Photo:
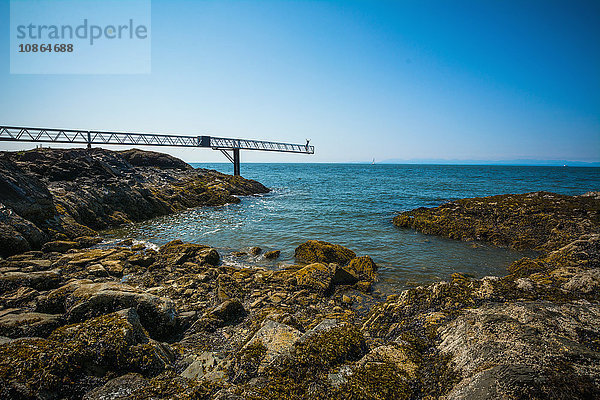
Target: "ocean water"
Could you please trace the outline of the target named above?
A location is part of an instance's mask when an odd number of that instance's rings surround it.
[[[507,265],[514,260],[533,253],[511,251],[486,244],[462,242],[426,235],[393,226],[391,220],[397,213],[423,206],[430,207],[461,198],[543,190],[572,195],[600,189],[600,168],[488,166],[353,164],[242,164],[243,177],[257,180],[273,190],[267,195],[243,197],[241,203],[217,207],[203,207],[104,232],[114,238],[131,237],[160,245],[174,239],[210,245],[218,249],[225,263],[236,265],[256,264],[272,268],[294,263],[294,248],[306,240],[316,239],[344,245],[360,255],[370,255],[379,266],[380,279],[385,284],[402,288],[446,279],[454,272],[464,272],[478,277],[505,274]],[[266,250],[281,250],[281,258],[268,262],[260,257],[233,257],[231,252],[258,246]],[[232,164],[192,164],[196,167],[213,169],[227,173],[232,173]]]

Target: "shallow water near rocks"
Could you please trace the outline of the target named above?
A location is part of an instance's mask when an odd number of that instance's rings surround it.
[[[273,190],[267,195],[243,197],[241,203],[217,207],[204,207],[135,224],[104,232],[111,239],[130,237],[159,245],[174,239],[210,245],[218,249],[225,263],[232,265],[256,264],[272,268],[294,263],[294,248],[308,239],[324,240],[346,246],[360,255],[370,255],[380,267],[379,274],[382,282],[401,288],[447,279],[453,272],[463,272],[477,277],[505,274],[507,265],[514,260],[533,253],[511,251],[480,243],[462,242],[420,234],[411,230],[396,228],[391,221],[396,213],[423,206],[430,207],[461,198],[543,190],[572,195],[600,189],[600,168],[486,166],[355,164],[242,164],[242,176],[257,180]],[[276,249],[281,251],[280,259],[272,261],[250,256],[234,257],[232,251],[246,250],[252,246],[259,246],[265,251]],[[213,169],[227,173],[232,173],[231,164],[192,164],[196,167]]]

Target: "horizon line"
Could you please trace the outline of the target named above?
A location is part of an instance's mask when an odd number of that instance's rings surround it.
[[[600,161],[596,162],[572,161],[564,163],[560,161],[553,163],[548,162],[546,163],[533,161],[532,163],[513,163],[509,161],[505,162],[500,161],[496,162],[492,161],[471,162],[467,161],[461,162],[425,162],[412,162],[408,161],[404,162],[376,162],[374,163],[366,161],[345,161],[341,162],[337,161],[294,162],[271,162],[267,161],[261,162],[249,161],[242,164],[328,164],[379,165],[415,165],[454,166],[510,166],[533,167],[575,167],[600,168]],[[228,165],[232,162],[224,161],[185,161],[189,164],[221,164]]]

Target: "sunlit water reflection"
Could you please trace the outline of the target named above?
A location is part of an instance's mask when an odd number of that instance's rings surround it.
[[[430,236],[393,226],[391,220],[396,213],[422,206],[436,206],[457,198],[546,190],[566,194],[579,194],[600,188],[600,172],[596,168],[402,165],[319,164],[244,164],[242,172],[246,178],[255,179],[274,190],[266,195],[243,197],[241,203],[217,207],[203,207],[104,232],[114,238],[131,237],[160,245],[177,238],[191,242],[206,244],[218,248],[224,263],[238,265],[258,264],[272,268],[294,263],[293,253],[296,246],[309,239],[324,240],[346,246],[360,255],[370,255],[380,267],[380,279],[398,288],[447,279],[452,272],[463,272],[479,277],[487,275],[502,275],[510,262],[530,253],[515,252],[481,243],[468,243]],[[281,249],[281,257],[275,261],[267,261],[259,257],[232,257],[232,252],[246,249],[257,245],[266,250]],[[230,173],[231,166],[227,164],[197,164],[201,166]]]

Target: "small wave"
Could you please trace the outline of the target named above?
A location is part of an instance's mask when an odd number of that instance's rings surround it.
[[[145,240],[138,240],[134,239],[133,242],[134,245],[142,244],[143,245],[147,248],[158,251],[159,247],[158,245],[152,242]]]
[[[222,228],[219,228],[209,231],[201,233],[201,236],[205,236],[207,235],[216,233],[222,230]]]

